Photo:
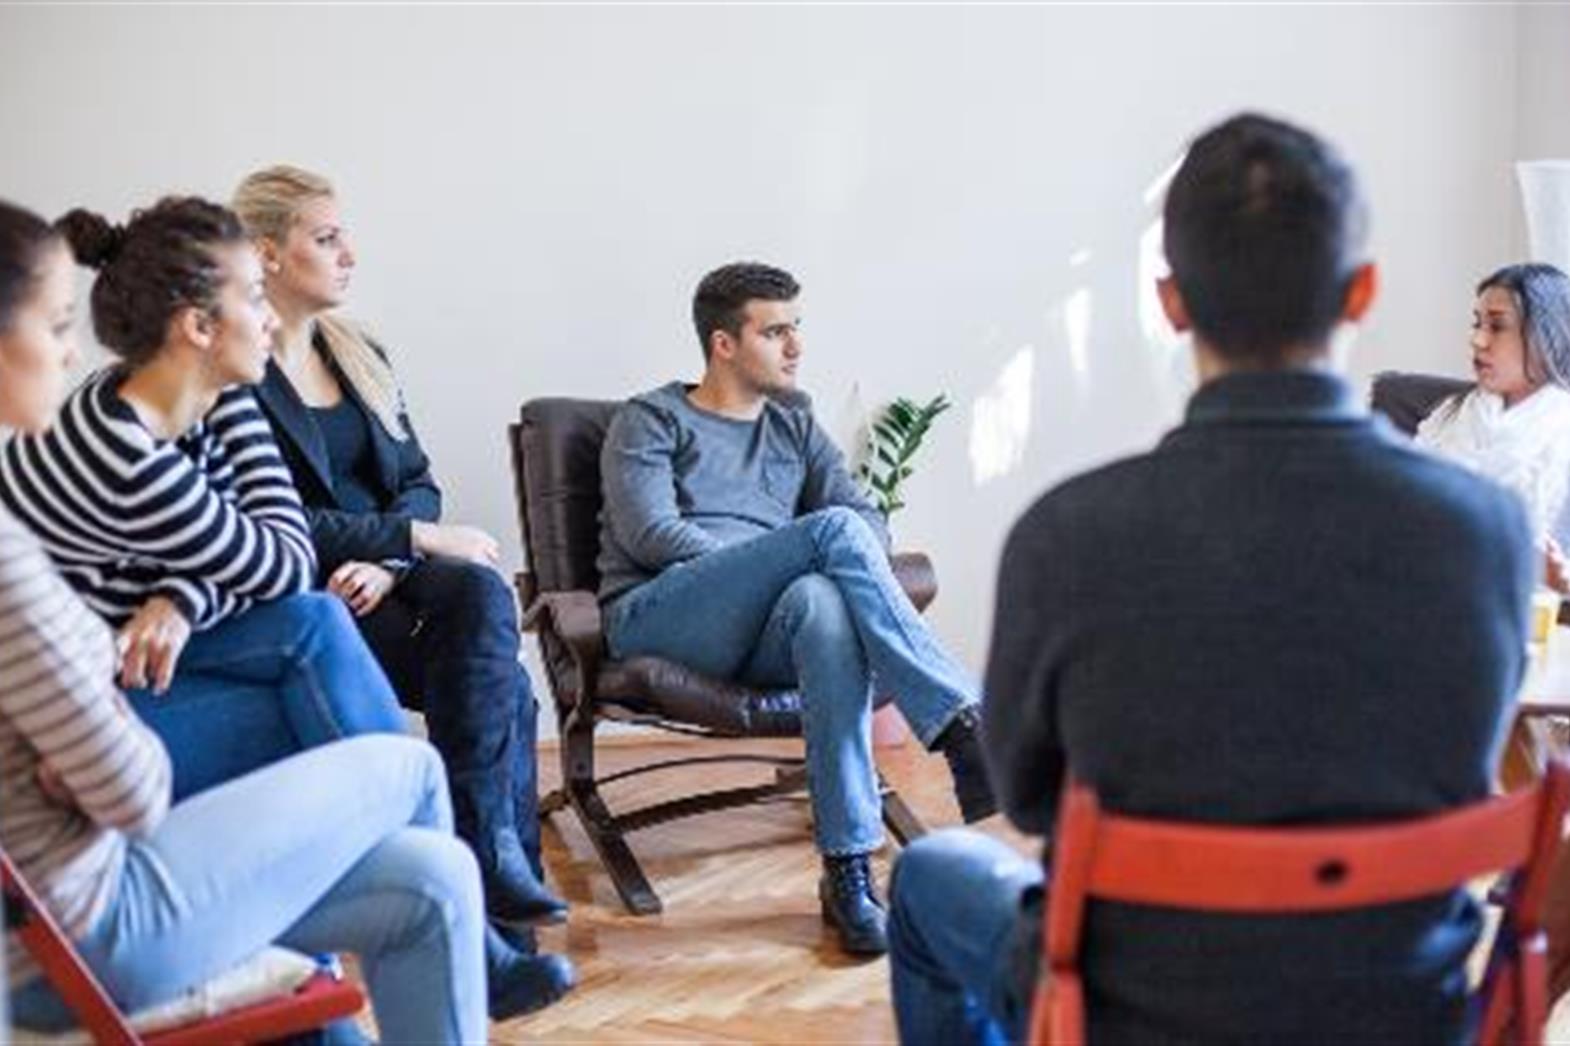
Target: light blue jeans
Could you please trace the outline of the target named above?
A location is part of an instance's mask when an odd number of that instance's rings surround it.
[[[809,784],[818,848],[826,855],[867,853],[882,843],[881,804],[871,746],[872,683],[889,692],[918,737],[929,748],[963,706],[976,702],[977,684],[936,642],[899,586],[880,541],[859,515],[847,508],[830,508],[806,515],[770,533],[670,567],[654,579],[617,598],[606,611],[607,642],[613,657],[659,656],[706,674],[763,686],[799,687],[802,697]]]
[[[1022,1041],[1029,1010],[1031,986],[1020,984],[1022,948],[1036,939],[1025,933],[1024,916],[1026,898],[1042,890],[1043,867],[989,836],[966,829],[952,829],[924,836],[905,849],[896,861],[890,887],[889,952],[893,1002],[900,1041],[905,1046],[985,1046]]]
[[[151,836],[130,843],[118,890],[105,913],[76,947],[121,1007],[131,1012],[165,1000],[212,977],[273,942],[307,953],[346,951],[359,956],[383,1039],[392,1043],[483,1043],[487,1031],[482,904],[478,869],[470,851],[453,837],[451,808],[441,759],[429,745],[413,738],[369,735],[318,747],[204,792],[175,806]],[[22,1026],[58,1027],[63,1005],[40,979],[14,993],[13,1015]]]

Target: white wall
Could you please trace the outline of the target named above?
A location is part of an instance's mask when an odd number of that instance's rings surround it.
[[[1519,49],[1550,45],[1518,34],[1514,10],[1478,7],[1079,8],[707,7],[0,9],[0,192],[51,213],[85,203],[117,215],[170,189],[224,195],[251,166],[287,160],[330,172],[344,195],[362,259],[353,311],[376,326],[392,350],[456,517],[481,523],[515,546],[516,530],[502,430],[523,397],[547,394],[618,397],[699,368],[687,317],[690,288],[708,267],[743,256],[790,266],[804,281],[809,358],[803,378],[830,424],[848,427],[853,387],[864,401],[948,391],[960,406],[941,421],[896,525],[901,544],[933,552],[944,588],[932,617],[943,636],[979,669],[990,624],[994,564],[1009,522],[1038,493],[1070,472],[1146,446],[1176,419],[1188,385],[1183,355],[1145,340],[1137,315],[1138,245],[1157,209],[1141,197],[1197,128],[1244,106],[1301,120],[1340,141],[1367,179],[1385,271],[1384,299],[1362,341],[1358,368],[1460,369],[1471,281],[1513,251],[1518,83],[1493,71],[1514,69]],[[978,485],[970,451],[979,413],[994,465],[1028,415],[1013,470]]]
[[[1570,65],[1570,4],[1520,7],[1518,16],[1519,62],[1517,70],[1519,123],[1517,152],[1520,159],[1570,158]]]

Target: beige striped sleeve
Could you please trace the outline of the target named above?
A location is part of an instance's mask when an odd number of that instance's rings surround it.
[[[63,782],[81,812],[97,824],[140,836],[149,832],[162,820],[170,801],[171,774],[168,755],[159,739],[130,710],[113,683],[115,660],[112,637],[104,623],[93,615],[55,572],[36,540],[11,518],[0,518],[0,712]]]

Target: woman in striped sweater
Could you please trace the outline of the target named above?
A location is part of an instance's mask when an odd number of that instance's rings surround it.
[[[324,745],[171,806],[170,760],[162,744],[132,713],[112,682],[122,657],[109,630],[53,569],[36,536],[0,507],[0,842],[76,942],[81,955],[123,1007],[137,1010],[189,989],[273,941],[307,951],[346,950],[360,955],[382,1033],[390,1040],[467,1043],[486,1038],[487,976],[491,1012],[516,1012],[542,1003],[540,960],[488,961],[477,871],[466,849],[453,838],[444,772],[436,752],[412,737],[368,736]],[[62,238],[34,215],[0,201],[0,425],[34,438],[49,426],[73,351],[72,266]],[[60,1024],[64,1005],[46,982],[15,953],[7,956],[18,1023]]]
[[[173,754],[177,799],[317,743],[368,732],[403,732],[396,697],[341,606],[327,596],[309,594],[316,563],[301,505],[250,388],[262,375],[275,318],[261,292],[259,267],[233,214],[218,205],[195,199],[170,199],[137,214],[124,229],[79,210],[60,223],[79,261],[101,271],[91,293],[95,333],[121,361],[93,375],[68,398],[54,428],[13,439],[0,454],[0,501],[41,540],[58,569],[87,604],[118,631],[119,682]]]

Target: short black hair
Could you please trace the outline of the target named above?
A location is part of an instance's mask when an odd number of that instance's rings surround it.
[[[702,278],[695,292],[692,305],[693,319],[705,361],[710,357],[712,332],[722,329],[733,336],[739,336],[745,306],[750,300],[793,301],[800,293],[800,285],[790,273],[782,269],[757,262],[736,262],[715,269]]]
[[[1280,362],[1286,349],[1324,343],[1341,317],[1351,277],[1366,258],[1367,212],[1355,174],[1334,147],[1302,128],[1259,114],[1240,114],[1203,133],[1191,145],[1167,192],[1164,211],[1164,245],[1167,259],[1194,330],[1227,359],[1271,365]]]

